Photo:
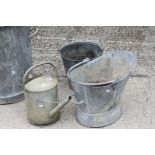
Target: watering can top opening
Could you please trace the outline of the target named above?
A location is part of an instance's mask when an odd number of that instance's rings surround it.
[[[113,51],[111,52],[102,54],[101,56],[97,58],[90,61],[90,59],[85,59],[84,61],[77,64],[73,66],[68,70],[67,75],[71,82],[74,82],[78,84],[90,86],[101,86],[108,85],[121,81],[127,77],[133,72],[137,65],[137,61],[136,56],[134,56],[131,52],[125,51]]]
[[[57,85],[58,81],[57,79],[53,77],[54,78],[43,76],[36,78],[32,80],[25,85],[25,89],[28,91],[35,92],[41,92],[46,91],[53,88]]]
[[[58,82],[58,73],[56,67],[52,63],[48,62],[44,62],[39,64],[38,64],[31,67],[26,71],[23,77],[23,83],[25,90],[29,91],[30,92],[42,92],[47,91],[57,86]],[[41,68],[42,67],[44,68]]]
[[[102,55],[103,51],[99,45],[95,43],[89,42],[73,42],[75,43],[70,43],[64,46],[60,49],[60,53],[61,57],[62,57],[68,60],[72,61],[76,61],[78,62],[83,60],[87,57],[86,56],[90,58],[91,59],[95,58],[93,57],[98,57]],[[77,58],[76,53],[78,53],[78,57]],[[81,53],[81,57],[80,55]]]

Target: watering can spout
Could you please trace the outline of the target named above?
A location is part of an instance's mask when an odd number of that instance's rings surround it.
[[[56,106],[52,111],[51,110],[49,116],[50,114],[50,118],[51,117],[55,114],[69,102],[70,102],[70,101],[72,97],[70,96],[64,101],[63,101]]]

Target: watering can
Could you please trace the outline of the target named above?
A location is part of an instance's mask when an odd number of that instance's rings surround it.
[[[64,101],[60,102],[59,103],[58,90],[58,80],[57,78],[58,76],[56,68],[53,64],[49,62],[45,62],[31,67],[25,72],[23,79],[24,88],[26,101],[27,115],[28,121],[34,124],[43,125],[52,123],[56,121],[60,118],[60,109],[65,105],[71,100],[71,96],[67,97]],[[44,70],[46,71],[42,71],[41,66],[44,66]],[[46,69],[45,67],[46,64]]]
[[[129,78],[129,77],[134,70],[137,64],[136,57],[131,53],[127,51],[114,51],[112,52],[103,54],[103,55],[93,60],[87,59],[73,66],[68,70],[67,75],[71,82],[75,94],[76,102],[75,100],[76,108],[76,115],[77,121],[81,124],[85,126],[92,127],[100,127],[109,125],[115,122],[120,118],[121,114],[121,107],[119,103],[121,95]]]

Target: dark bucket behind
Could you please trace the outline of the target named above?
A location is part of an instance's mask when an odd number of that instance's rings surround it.
[[[89,58],[91,60],[98,57],[102,55],[103,51],[100,47],[100,46],[95,43],[87,42],[73,42],[75,43],[71,43],[65,46],[60,49],[60,53],[62,58],[66,74],[67,73],[68,69],[74,65],[82,61],[86,58]],[[71,89],[72,87],[70,81],[69,80],[69,85]]]

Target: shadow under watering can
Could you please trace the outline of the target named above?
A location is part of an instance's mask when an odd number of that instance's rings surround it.
[[[49,62],[46,62],[33,66],[27,70],[25,74],[24,73],[23,81],[25,93],[26,102],[27,114],[28,121],[34,124],[43,125],[52,123],[56,121],[60,118],[60,109],[65,105],[71,100],[71,96],[69,94],[68,96],[64,101],[60,102],[59,103],[58,90],[58,76],[56,68],[53,64]],[[48,65],[49,69],[45,68],[46,72],[42,73],[42,70],[38,68],[42,66]],[[52,68],[52,74],[51,75],[49,71],[48,70]],[[34,69],[39,69],[35,71],[37,72],[33,72]],[[35,73],[38,72],[40,73]]]

